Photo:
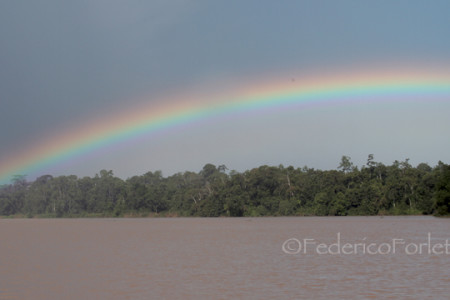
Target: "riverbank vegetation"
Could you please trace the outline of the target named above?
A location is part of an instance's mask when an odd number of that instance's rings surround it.
[[[161,171],[151,172],[123,180],[114,176],[112,171],[102,170],[95,177],[59,176],[44,175],[29,183],[24,176],[15,176],[11,183],[0,188],[0,216],[38,217],[103,217],[198,216],[210,217],[227,216],[297,216],[304,215],[327,216],[364,215],[392,215],[425,214],[450,215],[450,166],[440,162],[434,168],[423,162],[415,167],[411,166],[408,159],[402,162],[396,161],[389,166],[374,161],[373,155],[368,155],[367,164],[360,168],[355,167],[348,156],[343,156],[337,170],[318,170],[306,167],[300,168],[277,166],[262,166],[241,173],[227,170],[224,165],[218,166],[206,164],[200,172],[190,172],[178,173],[168,177],[163,177]]]

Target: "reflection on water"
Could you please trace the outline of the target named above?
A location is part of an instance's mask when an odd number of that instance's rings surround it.
[[[283,218],[200,218],[134,219],[0,219],[0,299],[144,299],[155,298],[189,299],[210,298],[218,299],[241,298],[324,298],[404,298],[408,296],[419,299],[427,297],[446,298],[450,292],[450,254],[445,254],[445,248],[435,247],[439,254],[429,253],[429,245],[423,245],[421,254],[413,252],[415,246],[431,241],[431,246],[450,240],[450,220],[430,217],[289,217]],[[339,250],[349,253],[351,245],[372,245],[372,250],[380,249],[383,254],[362,252],[346,254],[333,254],[333,250],[324,254],[317,253],[317,246],[323,243],[322,250],[336,242],[339,236]],[[288,254],[281,248],[285,241],[292,238],[309,243],[298,254]],[[392,244],[396,238],[397,253],[387,252],[388,246],[381,244]],[[410,254],[405,253],[406,246]]]

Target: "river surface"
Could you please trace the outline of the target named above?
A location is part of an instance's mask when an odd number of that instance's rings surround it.
[[[137,219],[0,219],[0,299],[371,299],[376,298],[407,299],[448,299],[450,292],[450,220],[431,217],[282,217],[278,218],[159,218]]]

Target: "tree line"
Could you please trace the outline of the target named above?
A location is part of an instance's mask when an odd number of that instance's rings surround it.
[[[320,216],[425,214],[450,215],[450,166],[440,162],[434,168],[423,162],[415,167],[410,164],[408,159],[400,162],[396,161],[389,166],[374,161],[373,155],[369,154],[366,165],[359,168],[355,167],[348,156],[343,156],[337,169],[324,171],[306,167],[300,168],[266,165],[243,172],[230,171],[223,165],[206,164],[199,173],[187,171],[163,178],[161,171],[149,172],[140,176],[134,176],[125,180],[115,177],[112,171],[102,170],[93,177],[59,176],[44,175],[29,183],[24,176],[15,176],[9,185],[0,186],[0,215],[6,216],[10,215],[56,217],[110,216],[146,216],[150,215],[171,216],[198,216],[207,217],[230,216],[288,216],[311,215]]]

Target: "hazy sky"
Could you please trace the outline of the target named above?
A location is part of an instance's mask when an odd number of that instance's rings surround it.
[[[42,140],[103,116],[115,117],[118,111],[142,104],[158,103],[167,95],[184,92],[208,91],[265,78],[281,81],[309,75],[357,69],[369,71],[373,68],[405,66],[431,70],[450,66],[450,1],[337,1],[263,1],[183,1],[94,1],[37,1],[3,0],[0,6],[0,162],[13,155],[18,149],[31,151]],[[450,164],[450,98],[428,104],[424,101],[399,104],[366,104],[309,107],[302,110],[286,110],[235,116],[188,125],[143,137],[139,140],[73,159],[62,164],[51,166],[41,172],[57,175],[93,176],[102,169],[113,170],[115,175],[125,178],[161,169],[165,176],[184,170],[199,171],[205,163],[224,164],[230,169],[241,171],[264,164],[334,169],[338,166],[342,155],[348,155],[359,166],[365,163],[368,154],[373,153],[376,160],[386,164],[409,158],[414,165],[424,161],[433,166],[440,160]]]

